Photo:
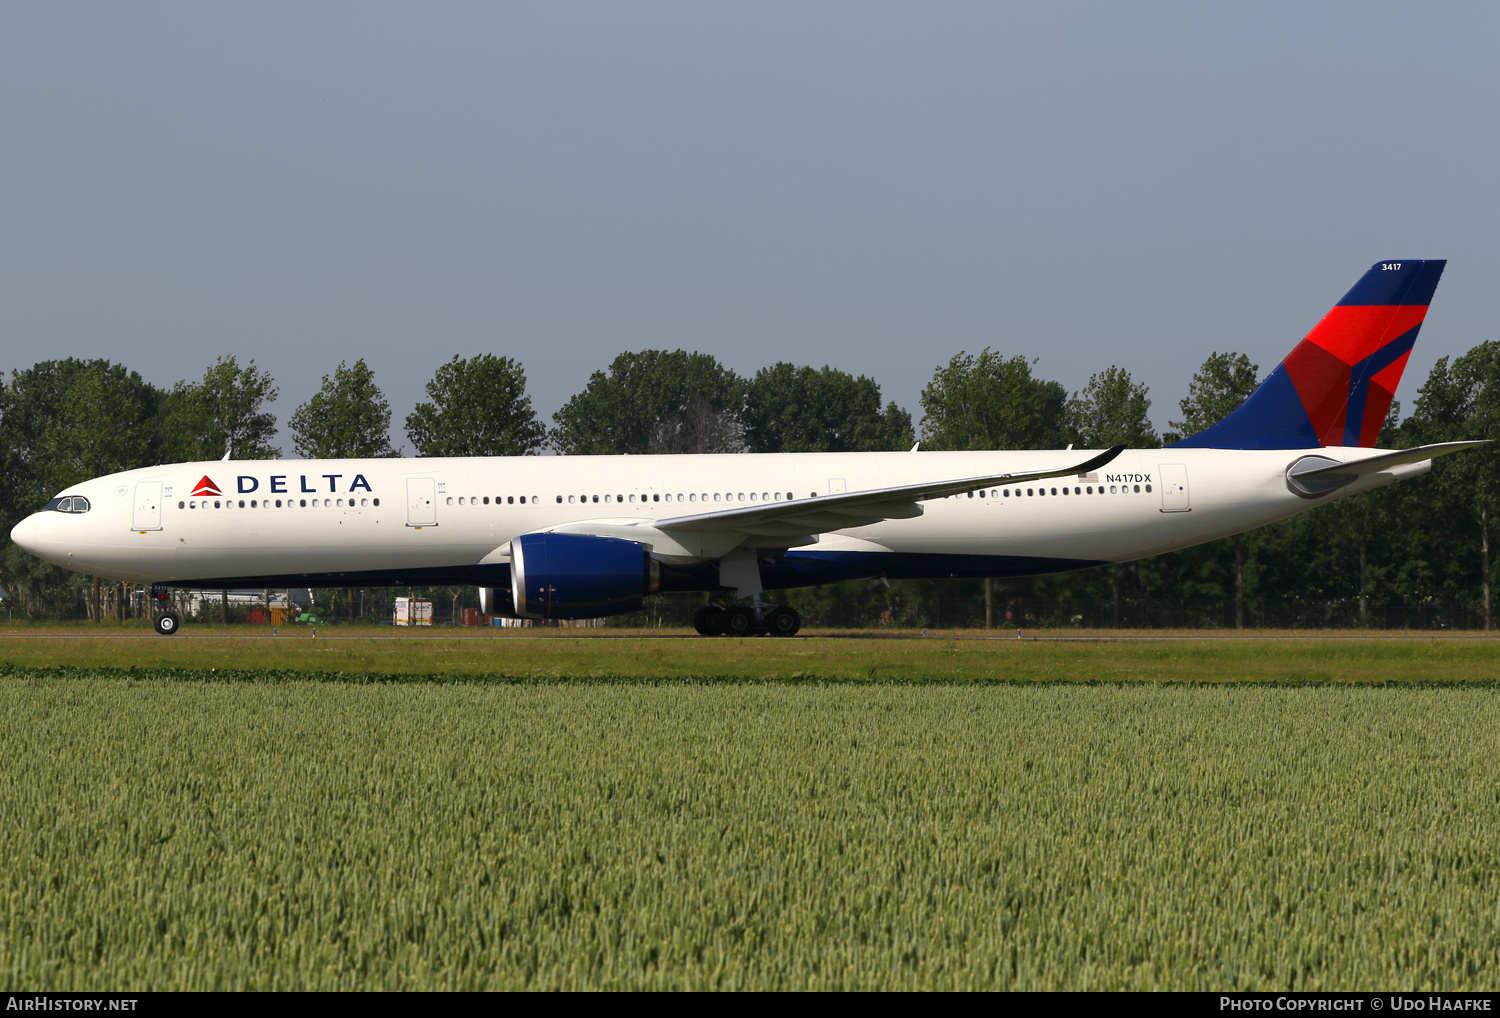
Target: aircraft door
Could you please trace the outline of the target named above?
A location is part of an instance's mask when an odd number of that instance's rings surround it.
[[[135,499],[132,520],[132,529],[139,532],[161,530],[161,513],[163,484],[159,482],[137,482],[135,489]]]
[[[1187,471],[1185,464],[1159,464],[1163,512],[1183,512],[1190,511],[1190,504]]]
[[[408,526],[416,527],[437,526],[436,513],[435,479],[431,478],[407,478],[408,506]]]

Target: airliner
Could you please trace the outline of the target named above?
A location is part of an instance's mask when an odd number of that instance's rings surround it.
[[[795,610],[762,601],[763,592],[862,578],[1019,577],[1146,558],[1253,529],[1331,501],[1427,472],[1435,459],[1482,443],[1454,442],[1390,452],[1373,448],[1446,261],[1377,262],[1242,404],[1219,423],[1164,448],[1076,450],[686,455],[223,461],[172,464],[125,471],[71,486],[12,528],[12,541],[46,562],[100,577],[153,585],[156,631],[174,634],[181,621],[168,606],[168,589],[474,585],[485,613],[542,620],[596,618],[638,610],[648,594],[700,590],[713,595],[693,620],[701,635],[796,635],[802,622]]]

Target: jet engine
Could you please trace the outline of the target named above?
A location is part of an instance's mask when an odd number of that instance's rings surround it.
[[[511,542],[512,592],[516,614],[532,618],[549,619],[595,618],[638,610],[646,594],[655,593],[660,589],[660,565],[650,557],[643,544],[613,538],[557,533],[537,533],[520,536]]]
[[[517,617],[514,605],[511,598],[511,592],[508,588],[478,587],[481,615],[491,615],[512,618]]]

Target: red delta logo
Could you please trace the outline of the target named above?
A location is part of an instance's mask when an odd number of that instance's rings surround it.
[[[210,478],[204,475],[194,488],[191,494],[194,496],[218,496],[222,494],[219,488]]]

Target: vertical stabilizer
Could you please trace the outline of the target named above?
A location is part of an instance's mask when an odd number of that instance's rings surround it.
[[[1241,449],[1296,449],[1332,446],[1373,446],[1382,427],[1411,350],[1443,270],[1446,260],[1395,261],[1377,262],[1264,381],[1239,408],[1217,424],[1174,445],[1181,447]]]

